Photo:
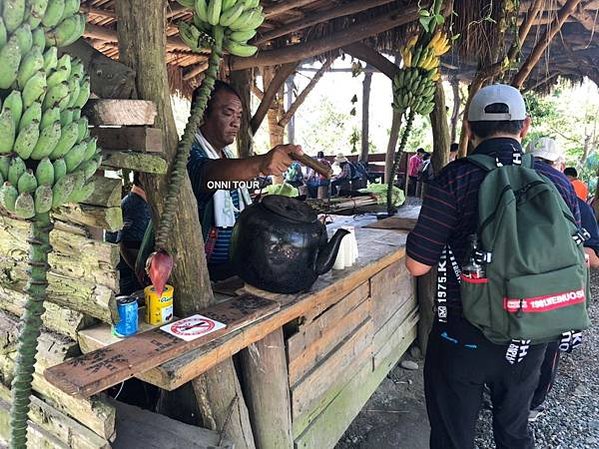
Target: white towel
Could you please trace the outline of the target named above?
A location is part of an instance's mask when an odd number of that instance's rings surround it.
[[[219,228],[229,228],[234,226],[236,221],[235,216],[236,212],[240,213],[247,206],[253,204],[249,192],[246,188],[238,188],[239,202],[239,208],[236,208],[231,197],[231,191],[227,190],[217,190],[214,194],[213,198],[214,210],[214,225]],[[202,134],[199,129],[195,136],[196,143],[204,149],[209,159],[221,159],[219,154]],[[227,146],[223,151],[227,159],[235,157]]]

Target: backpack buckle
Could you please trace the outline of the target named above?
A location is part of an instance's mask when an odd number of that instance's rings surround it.
[[[482,264],[486,264],[491,263],[492,259],[492,253],[487,251],[477,250],[476,250],[473,255],[474,258],[477,263]]]
[[[516,151],[516,152],[513,153],[513,165],[518,165],[516,166],[522,165],[522,155],[521,153]]]
[[[586,229],[582,228],[574,235],[573,234],[573,239],[576,244],[579,245],[583,244],[584,242],[591,238],[591,235]]]

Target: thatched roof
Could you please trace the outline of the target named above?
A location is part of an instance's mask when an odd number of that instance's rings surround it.
[[[230,69],[279,64],[291,60],[325,57],[358,38],[380,52],[396,53],[416,24],[418,0],[262,0],[267,19],[254,40],[261,50],[256,57],[243,60],[231,57],[227,63]],[[533,0],[454,0],[454,14],[447,15],[454,34],[460,34],[459,45],[444,60],[444,74],[467,79],[471,77],[479,64],[494,61],[497,56],[505,53],[504,44],[510,44],[518,23],[523,21]],[[599,9],[599,0],[582,0],[581,5],[568,20],[537,66],[529,82],[529,87],[543,88],[560,74],[575,79],[587,75],[599,82],[599,37],[595,30]],[[206,55],[192,53],[179,38],[176,23],[181,20],[191,20],[191,11],[170,0],[167,7],[168,26],[167,58],[173,86],[187,90],[197,84],[197,78],[205,68]],[[96,48],[111,58],[118,58],[115,5],[116,0],[90,0],[82,2],[82,9],[89,12],[89,21],[85,36]],[[541,16],[535,20],[532,30],[522,48],[523,61],[567,0],[543,0]]]

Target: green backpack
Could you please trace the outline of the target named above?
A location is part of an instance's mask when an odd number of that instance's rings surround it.
[[[462,272],[460,286],[464,317],[482,331],[487,338],[498,345],[514,341],[529,341],[539,343],[558,340],[563,333],[573,330],[579,331],[589,327],[587,303],[590,299],[589,274],[582,245],[584,238],[578,230],[574,217],[553,183],[535,171],[533,155],[523,155],[521,164],[501,166],[494,158],[484,155],[473,155],[467,159],[487,172],[478,195],[478,239],[480,246],[475,257],[484,265],[485,273],[481,280]]]

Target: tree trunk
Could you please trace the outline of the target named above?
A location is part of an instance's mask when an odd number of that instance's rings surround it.
[[[250,68],[245,70],[231,72],[230,77],[230,82],[241,97],[243,110],[240,127],[240,131],[237,140],[238,157],[243,158],[250,157],[253,153],[253,135],[250,123],[251,119],[251,87],[253,83],[253,72]]]
[[[167,77],[165,55],[166,37],[165,33],[166,15],[166,4],[161,0],[132,0],[125,2],[117,2],[120,61],[134,69],[137,73],[136,86],[139,98],[155,102],[158,112],[155,125],[163,130],[163,148],[169,162],[173,160],[176,152],[178,140],[171,104]],[[187,176],[179,194],[179,205],[173,224],[173,229],[167,245],[169,253],[175,255],[176,262],[173,273],[173,279],[176,289],[175,313],[179,316],[186,316],[214,302],[214,298],[209,279],[200,227],[195,198]],[[197,405],[202,414],[204,425],[221,432],[241,449],[255,449],[247,412],[237,379],[232,360],[230,359],[211,370],[194,382],[194,390],[205,389],[206,394],[196,394]],[[142,183],[148,196],[155,225],[159,223],[163,199],[166,195],[169,176],[161,177],[142,174]]]
[[[431,157],[431,161],[435,175],[439,173],[442,168],[447,164],[449,159],[450,135],[447,117],[445,94],[442,82],[438,82],[437,85],[434,98],[434,108],[430,115],[433,137],[433,152]]]
[[[286,81],[286,103],[285,110],[289,111],[294,101],[294,92],[295,84],[294,82],[295,74],[292,74]],[[288,142],[292,144],[296,143],[295,142],[295,117],[291,116],[287,125],[288,138]]]
[[[369,112],[370,98],[372,79],[372,72],[367,72],[364,79],[363,84],[363,92],[362,115],[362,134],[361,151],[360,160],[366,162],[368,161],[369,147]]]
[[[457,128],[459,117],[461,103],[460,98],[459,85],[459,81],[457,77],[453,77],[451,80],[451,84],[453,93],[453,109],[451,119],[451,123],[450,142],[452,143],[456,142],[457,132]]]
[[[384,182],[388,183],[390,179],[393,164],[393,160],[399,136],[399,133],[401,125],[401,114],[394,110],[392,120],[389,139],[386,153],[385,162],[385,175]]]
[[[278,124],[284,113],[284,101],[283,97],[284,93],[284,82],[281,87],[277,92],[273,100],[269,106],[267,114],[267,118],[269,130],[269,141],[271,149],[284,143],[284,127]],[[263,91],[266,92],[275,77],[276,71],[274,67],[265,67],[263,70],[263,83],[264,81]],[[273,176],[273,184],[282,184],[285,179],[281,176]]]
[[[466,130],[466,125],[468,117],[468,112],[471,101],[474,96],[482,87],[484,83],[487,78],[481,74],[483,72],[477,72],[477,74],[471,83],[469,89],[468,98],[465,105],[460,138],[459,147],[459,157],[464,157],[472,151],[471,145],[469,145],[469,141],[468,136]]]

